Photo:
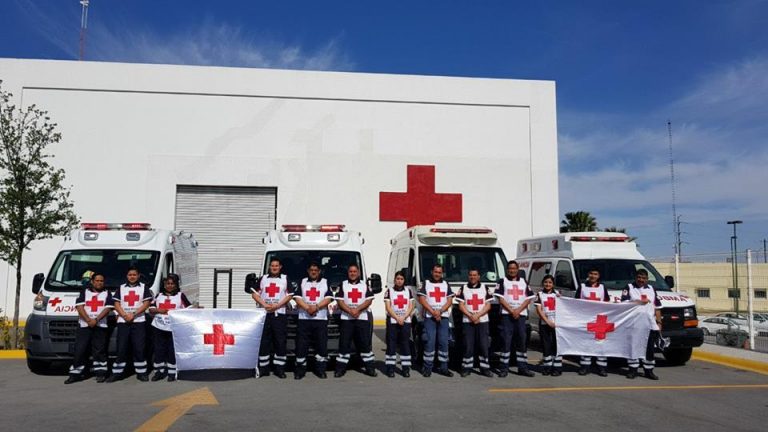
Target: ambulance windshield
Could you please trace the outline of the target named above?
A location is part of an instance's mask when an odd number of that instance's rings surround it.
[[[347,279],[347,269],[350,264],[355,264],[361,267],[361,257],[358,252],[346,251],[300,250],[285,250],[281,251],[273,251],[268,253],[264,265],[263,274],[267,274],[267,269],[269,261],[276,257],[281,261],[283,267],[282,272],[292,281],[299,283],[303,278],[307,277],[307,269],[310,263],[317,263],[321,269],[321,276],[328,281],[329,286],[340,286],[343,280]]]
[[[126,281],[127,270],[132,266],[138,267],[140,274],[140,282],[151,286],[155,279],[160,253],[155,251],[119,250],[77,250],[60,252],[54,264],[46,281],[46,290],[61,291],[79,289],[88,283],[91,272],[97,272],[105,275],[105,286],[109,289],[115,289]]]
[[[592,259],[590,260],[574,260],[573,263],[577,279],[581,281],[586,280],[588,272],[592,269],[597,269],[600,273],[602,283],[609,290],[623,290],[630,283],[634,282],[636,270],[644,269],[649,273],[648,284],[658,290],[669,291],[670,289],[664,279],[655,268],[649,262],[642,260],[620,259]]]
[[[480,272],[482,282],[490,282],[495,283],[504,273],[506,259],[502,250],[497,248],[465,247],[419,247],[419,255],[421,274],[421,280],[428,280],[431,276],[431,270],[435,264],[441,264],[444,269],[444,279],[449,282],[467,282],[469,268],[477,268]]]

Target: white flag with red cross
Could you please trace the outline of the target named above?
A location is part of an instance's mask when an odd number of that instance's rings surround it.
[[[246,310],[224,309],[190,309],[169,310],[172,332],[178,370],[227,369],[253,369],[257,368],[259,350],[266,314],[263,309]]]
[[[556,303],[556,333],[558,355],[600,356],[637,359],[645,357],[647,343],[652,325],[652,321],[647,308],[652,308],[652,304],[640,305],[633,303],[610,303],[560,297]]]

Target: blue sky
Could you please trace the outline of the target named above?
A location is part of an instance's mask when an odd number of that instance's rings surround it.
[[[143,1],[91,0],[86,60],[197,64],[553,80],[557,81],[561,211],[588,210],[596,216],[600,226],[625,226],[649,256],[672,255],[672,224],[666,122],[672,120],[679,207],[683,222],[684,253],[728,252],[731,232],[725,220],[744,219],[739,229],[740,248],[762,249],[762,239],[768,238],[768,85],[768,0],[724,1],[712,0],[623,2],[573,1],[294,1],[272,2],[238,1]],[[77,0],[4,0],[0,20],[0,57],[77,59],[80,7]]]

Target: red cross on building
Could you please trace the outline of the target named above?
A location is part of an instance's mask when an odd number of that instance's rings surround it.
[[[555,297],[549,297],[543,304],[548,310],[553,311],[555,310],[556,300],[555,302]]]
[[[523,290],[519,288],[517,284],[513,284],[515,285],[512,285],[512,288],[507,290],[507,295],[512,296],[512,297],[515,301],[519,301],[520,296],[524,294]]]
[[[265,290],[268,296],[271,297],[275,297],[279,291],[279,288],[277,284],[273,283],[271,283]]]
[[[159,305],[160,307],[161,308],[165,310],[171,310],[176,308],[176,304],[172,302],[171,301],[169,298],[166,298],[164,302]]]
[[[480,305],[484,304],[484,302],[477,294],[473,294],[471,299],[466,301],[473,309],[475,311],[479,310]]]
[[[123,301],[127,303],[131,307],[133,307],[136,302],[140,300],[140,298],[136,292],[130,289],[127,295],[123,296]]]
[[[48,303],[51,306],[55,308],[62,300],[58,297],[53,297],[55,298],[50,299]]]
[[[311,302],[315,302],[318,297],[319,297],[320,293],[315,286],[312,286],[311,289],[306,292],[306,294]]]
[[[454,193],[435,193],[435,166],[407,165],[407,192],[380,192],[380,221],[405,221],[409,228],[416,225],[432,225],[438,222],[462,222],[462,195]]]
[[[94,312],[98,311],[98,308],[105,305],[105,302],[98,299],[98,295],[93,295],[91,299],[85,303],[88,307],[90,307],[92,312]]]
[[[440,304],[442,299],[447,294],[442,292],[439,287],[435,287],[435,288],[436,289],[429,293],[429,296],[433,298],[436,303]]]
[[[353,303],[357,304],[360,299],[361,299],[362,295],[362,293],[355,286],[348,294],[348,296]]]
[[[404,309],[405,306],[408,302],[404,295],[398,295],[396,299],[392,302],[397,306],[398,309]]]
[[[599,313],[596,317],[596,321],[587,323],[587,332],[595,332],[595,340],[602,340],[606,339],[607,333],[615,331],[615,323],[609,323],[607,316]]]
[[[235,343],[234,335],[224,333],[223,324],[213,324],[213,333],[209,334],[204,334],[204,344],[209,345],[213,345],[213,355],[225,355],[225,345],[234,345]]]
[[[585,298],[589,300],[596,301],[601,300],[601,299],[597,297],[597,295],[596,291],[591,291],[587,297]]]

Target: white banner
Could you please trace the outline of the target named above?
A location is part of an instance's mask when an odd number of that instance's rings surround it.
[[[610,303],[576,299],[562,297],[557,299],[556,308],[556,331],[558,355],[569,355],[600,356],[623,358],[644,358],[650,331],[652,327],[652,317],[647,308],[653,308],[653,304],[639,305],[632,303]]]
[[[190,309],[170,310],[171,325],[178,370],[225,369],[256,369],[258,362],[259,349],[266,313],[263,309],[245,310],[221,309]]]

